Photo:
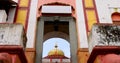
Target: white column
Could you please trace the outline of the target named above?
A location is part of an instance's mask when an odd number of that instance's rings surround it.
[[[112,23],[112,21],[111,16],[114,9],[115,8],[116,8],[120,9],[120,3],[119,5],[120,0],[95,0],[95,2],[97,9],[99,20],[100,23]],[[119,9],[118,11],[120,12]],[[114,10],[114,12],[115,12],[115,11]]]
[[[35,37],[35,33],[37,18],[36,20],[37,16],[37,8],[38,0],[31,0],[30,13],[28,21],[28,25],[27,34],[27,40],[28,38],[27,43],[27,48],[33,48],[34,47]]]
[[[110,12],[108,7],[108,3],[107,5],[106,1],[108,2],[110,2],[106,0],[107,1],[102,0],[95,0],[95,4],[97,9],[99,21],[101,23],[112,23],[111,16],[109,12]]]
[[[5,10],[0,10],[0,23],[5,23],[7,18],[7,15]]]
[[[9,23],[13,23],[14,21],[15,14],[16,10],[16,7],[11,7],[9,10],[8,18],[7,22]]]
[[[88,48],[88,43],[86,31],[85,18],[84,18],[83,5],[82,0],[76,0],[76,7],[77,19],[77,23],[78,27],[77,25],[78,29],[78,34],[80,41],[77,42],[80,42],[80,48]]]

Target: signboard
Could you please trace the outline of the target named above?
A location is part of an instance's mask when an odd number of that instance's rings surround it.
[[[42,6],[42,13],[58,13],[71,14],[72,12],[71,6]]]

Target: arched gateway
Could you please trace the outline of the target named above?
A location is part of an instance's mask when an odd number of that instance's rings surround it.
[[[75,19],[74,21],[73,17],[65,17],[57,16],[57,19],[56,16],[46,17],[43,16],[42,18],[41,16],[38,22],[37,30],[36,45],[36,63],[42,63],[42,56],[43,42],[48,39],[53,37],[57,37],[65,39],[69,41],[70,43],[71,58],[71,63],[77,63],[77,37],[76,30]]]

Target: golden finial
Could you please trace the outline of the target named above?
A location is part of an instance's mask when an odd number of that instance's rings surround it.
[[[114,8],[114,11],[117,12],[118,12],[118,8]]]

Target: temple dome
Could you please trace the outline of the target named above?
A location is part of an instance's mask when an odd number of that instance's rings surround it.
[[[55,45],[55,48],[50,51],[49,50],[48,56],[57,56],[55,55],[60,56],[64,56],[64,52],[56,47],[58,47],[59,46]]]
[[[59,55],[64,56],[64,52],[62,50],[58,49],[54,49],[50,51],[49,50],[48,56],[55,55]]]

